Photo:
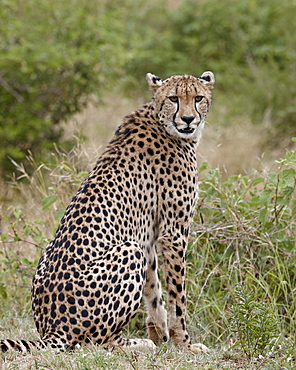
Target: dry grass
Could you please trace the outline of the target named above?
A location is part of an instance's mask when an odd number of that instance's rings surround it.
[[[159,346],[154,353],[150,351],[145,352],[133,351],[107,351],[101,348],[89,345],[72,353],[57,353],[53,350],[39,351],[35,350],[31,353],[25,355],[12,351],[1,355],[0,360],[0,367],[2,370],[15,369],[23,370],[36,369],[68,370],[93,369],[124,369],[128,370],[133,369],[141,370],[148,369],[168,370],[183,369],[197,369],[202,370],[225,369],[265,369],[273,367],[264,367],[263,361],[250,361],[239,357],[228,351],[221,349],[212,349],[209,355],[202,354],[198,355],[193,355],[180,352],[170,342]],[[10,338],[37,339],[38,337],[31,318],[26,317],[18,318],[7,317],[0,322],[1,327],[1,337]]]
[[[221,168],[229,175],[240,173],[252,173],[260,167],[269,167],[275,159],[285,155],[285,147],[280,147],[272,151],[265,152],[264,142],[266,137],[264,126],[255,126],[248,117],[234,117],[230,123],[228,120],[228,112],[218,103],[211,108],[211,109],[200,145],[198,149],[198,156],[199,162],[207,161],[212,166]],[[91,104],[81,113],[75,116],[70,122],[65,125],[65,137],[70,138],[74,135],[85,137],[86,139],[84,150],[91,156],[96,151],[101,152],[121,122],[123,117],[139,107],[145,100],[140,97],[132,100],[126,99],[120,99],[115,95],[109,95],[105,100],[105,105],[97,106]]]

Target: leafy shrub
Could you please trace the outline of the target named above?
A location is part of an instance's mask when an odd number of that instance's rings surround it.
[[[8,0],[1,3],[0,16],[0,30],[1,34],[0,45],[0,139],[2,144],[0,148],[0,165],[4,164],[8,155],[16,160],[23,159],[30,148],[36,155],[41,149],[52,148],[54,142],[60,141],[61,133],[59,123],[66,120],[87,105],[92,94],[100,95],[108,89],[108,82],[117,76],[124,55],[121,51],[121,33],[113,19],[115,10],[108,10],[104,3],[99,1],[92,2],[71,0],[66,2],[42,0],[37,3],[31,0],[21,3],[14,0]]]
[[[238,340],[235,345],[241,347],[243,352],[250,358],[262,356],[275,349],[276,340],[280,337],[277,325],[277,321],[275,316],[264,301],[258,301],[256,296],[251,292],[247,292],[243,285],[238,285],[234,292],[234,301],[233,306],[230,310],[230,319],[232,331]]]
[[[75,194],[80,184],[88,173],[81,169],[94,166],[94,162],[88,158],[87,154],[79,144],[69,152],[59,149],[52,153],[50,164],[44,164],[38,165],[32,155],[26,158],[30,166],[29,173],[24,166],[14,162],[18,177],[12,177],[11,184],[15,189],[15,195],[18,199],[18,203],[22,203],[26,206],[11,207],[3,212],[0,206],[0,316],[12,308],[17,313],[30,310],[31,302],[31,282],[43,249],[54,236],[59,222],[62,217],[71,197]]]
[[[294,81],[296,77],[295,56],[296,41],[291,28],[285,25],[293,23],[296,4],[288,0],[265,0],[256,3],[250,0],[243,1],[213,0],[203,1],[187,0],[181,2],[179,8],[168,11],[166,7],[156,12],[151,8],[139,16],[142,27],[137,34],[131,32],[129,36],[129,44],[135,56],[126,64],[127,75],[138,85],[139,77],[150,71],[163,77],[178,73],[195,75],[205,70],[214,70],[217,79],[215,99],[227,110],[229,119],[234,122],[234,116],[251,116],[254,123],[265,122],[269,130],[269,138],[276,147],[279,143],[279,138],[292,137],[295,124],[295,97],[296,93]]]
[[[253,292],[253,298],[262,303],[267,302],[272,311],[276,313],[281,333],[288,336],[295,332],[296,297],[295,292],[296,277],[295,273],[296,253],[295,245],[296,235],[296,151],[287,153],[285,158],[277,162],[278,169],[265,175],[260,173],[248,176],[237,175],[229,177],[226,181],[222,181],[220,171],[205,164],[201,165],[200,172],[205,174],[200,179],[200,195],[193,233],[193,238],[188,257],[189,267],[188,283],[189,311],[193,312],[193,326],[199,325],[202,335],[212,340],[225,342],[229,337],[229,319],[226,314],[234,303],[234,292],[237,285],[244,283],[246,289]]]
[[[119,8],[116,0],[102,1],[71,0],[66,2],[42,0],[37,3],[33,0],[20,3],[14,0],[6,0],[1,3],[0,16],[0,92],[0,166],[4,164],[8,155],[17,160],[24,159],[28,149],[33,150],[35,156],[43,149],[49,148],[62,137],[59,123],[66,120],[84,107],[93,96],[100,97],[112,86],[125,87],[127,94],[144,87],[146,73],[150,71],[163,77],[178,73],[197,74],[206,69],[212,69],[217,76],[216,99],[234,120],[235,115],[252,116],[255,123],[265,122],[274,146],[279,146],[279,138],[289,138],[295,124],[295,67],[295,39],[292,29],[286,25],[294,23],[295,3],[288,0],[264,0],[257,4],[252,1],[183,0],[177,8],[171,6],[171,2],[143,1],[123,0]]]
[[[1,304],[0,315],[12,310],[17,313],[30,310],[31,305],[31,291],[32,279],[35,273],[41,253],[43,247],[48,241],[44,233],[44,223],[40,220],[32,221],[28,221],[26,216],[20,208],[13,208],[11,216],[6,216],[5,219],[9,232],[0,234],[1,239],[0,260],[0,300]],[[2,216],[0,212],[0,221]]]

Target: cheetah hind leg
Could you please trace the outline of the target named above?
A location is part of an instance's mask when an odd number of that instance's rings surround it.
[[[129,303],[129,307],[125,304],[126,313],[129,309],[130,312],[127,317],[121,319],[125,319],[127,324],[130,319],[135,315],[136,311],[135,307],[139,307],[143,291],[143,286],[146,279],[147,261],[142,250],[137,243],[127,242],[122,245],[118,246],[115,251],[108,252],[109,255],[105,258],[110,262],[121,254],[122,259],[117,259],[116,262],[120,275],[122,273],[121,280],[122,289],[126,284],[131,284],[125,288],[127,296],[131,293],[130,287],[132,284],[136,293],[133,297],[133,301]],[[127,350],[154,350],[157,348],[151,339],[142,339],[138,338],[134,339],[122,338],[117,330],[116,336],[111,334],[111,338],[103,345],[105,348],[109,348]],[[126,268],[127,264],[131,264],[127,270]],[[130,282],[129,283],[127,275],[129,275]],[[134,307],[130,310],[133,303]],[[124,272],[121,273],[121,267]],[[122,296],[120,300],[124,300]],[[124,324],[122,328],[126,325]]]

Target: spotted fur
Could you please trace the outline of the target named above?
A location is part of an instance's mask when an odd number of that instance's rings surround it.
[[[154,92],[154,97],[144,106],[126,117],[97,163],[72,200],[61,221],[54,240],[49,244],[40,260],[32,288],[32,304],[35,321],[41,340],[36,342],[13,340],[1,340],[0,345],[3,351],[13,348],[27,352],[33,346],[41,348],[47,346],[63,350],[72,348],[85,342],[90,342],[107,347],[154,348],[154,343],[172,338],[177,346],[186,351],[195,353],[206,349],[204,345],[191,343],[186,327],[186,252],[188,236],[197,196],[196,148],[200,139],[211,100],[214,77],[213,72],[205,72],[198,78],[191,76],[173,76],[165,80],[148,73],[147,80],[150,87]],[[121,336],[122,330],[136,313],[144,296],[147,309],[147,326],[149,339],[126,339]],[[158,274],[157,249],[162,253],[168,301],[168,319]]]

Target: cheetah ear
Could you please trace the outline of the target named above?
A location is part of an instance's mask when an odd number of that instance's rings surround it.
[[[155,91],[163,84],[163,80],[157,76],[153,74],[149,73],[146,74],[146,79],[151,90]]]
[[[198,80],[209,87],[212,88],[215,82],[215,77],[212,71],[207,71],[202,74],[202,75],[198,77]]]

